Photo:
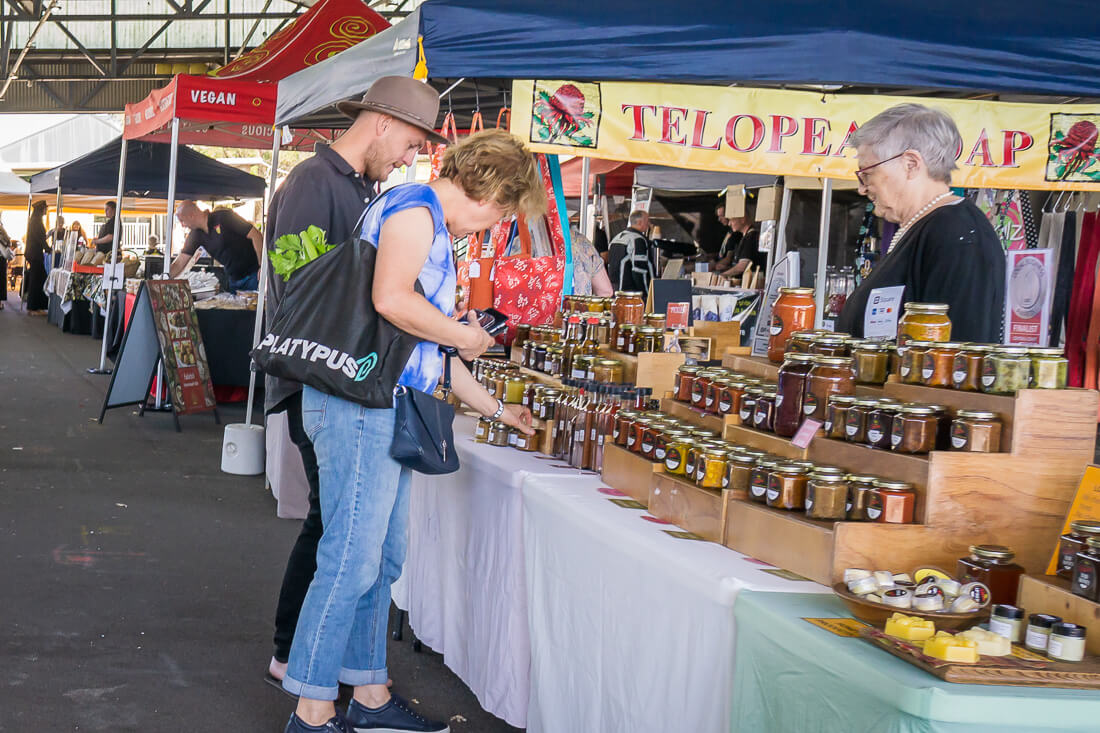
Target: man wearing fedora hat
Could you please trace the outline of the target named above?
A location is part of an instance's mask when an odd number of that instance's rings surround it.
[[[411,165],[426,139],[445,142],[433,129],[439,106],[437,93],[428,85],[407,77],[384,77],[377,80],[361,100],[339,103],[338,110],[353,121],[347,131],[331,145],[318,145],[314,156],[296,166],[273,197],[265,232],[269,251],[281,235],[299,234],[313,225],[323,229],[330,244],[341,243],[354,235],[361,214],[374,195],[375,184],[386,179],[398,166]],[[309,511],[289,557],[277,605],[273,653],[266,681],[281,687],[303,601],[316,570],[316,551],[323,531],[319,493],[318,465],[314,448],[303,427],[301,408],[301,384],[267,375],[265,405],[268,414],[286,410],[290,437],[300,451],[309,487]],[[286,287],[281,277],[276,277],[268,262],[268,327]]]

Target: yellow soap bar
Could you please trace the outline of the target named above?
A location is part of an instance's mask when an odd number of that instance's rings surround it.
[[[889,636],[909,641],[923,641],[933,637],[935,633],[934,621],[899,613],[895,613],[886,621],[885,632]]]
[[[940,631],[934,636],[925,641],[923,649],[925,655],[951,662],[972,664],[978,661],[979,655],[977,642],[969,639],[957,637],[945,631]]]

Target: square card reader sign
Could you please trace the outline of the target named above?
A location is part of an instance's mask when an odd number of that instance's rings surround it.
[[[904,291],[904,285],[873,289],[869,295],[864,315],[864,323],[863,336],[867,339],[892,339],[897,337],[898,320]]]

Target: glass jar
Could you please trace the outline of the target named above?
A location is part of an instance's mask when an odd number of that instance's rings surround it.
[[[1018,644],[1022,643],[1026,624],[1026,615],[1025,610],[1010,604],[998,604],[993,606],[989,623],[989,630],[1008,639],[1011,643]]]
[[[845,335],[832,334],[827,335],[819,335],[810,343],[810,353],[818,356],[839,357],[847,357],[851,355],[851,342]]]
[[[1030,650],[1040,652],[1046,652],[1048,647],[1050,634],[1054,624],[1062,622],[1062,617],[1038,613],[1029,615],[1028,623],[1025,634],[1025,647]]]
[[[1032,362],[1031,373],[1031,387],[1039,389],[1063,389],[1067,388],[1068,368],[1068,361],[1061,348],[1031,348],[1028,352]]]
[[[954,360],[952,379],[952,385],[955,389],[963,391],[978,392],[982,391],[983,358],[993,350],[991,346],[979,344],[962,344]]]
[[[931,345],[929,342],[913,341],[899,347],[899,378],[902,383],[909,384],[920,384],[923,365],[924,356]]]
[[[871,498],[874,493],[877,477],[864,475],[849,474],[846,478],[848,485],[848,495],[846,505],[846,519],[850,521],[869,521],[867,514],[867,509],[870,505]]]
[[[700,487],[708,489],[722,489],[726,474],[728,450],[720,448],[713,448],[705,451],[703,455],[703,468],[698,474],[701,478],[698,483]]]
[[[773,390],[767,390],[757,398],[754,413],[752,425],[755,429],[766,432],[772,432],[774,429],[776,409],[777,392]]]
[[[726,380],[726,376],[725,371],[713,370],[710,381],[707,386],[702,407],[703,411],[708,414],[718,414],[720,395]]]
[[[766,500],[767,505],[771,507],[789,510],[804,510],[805,506],[809,470],[804,466],[792,462],[779,464],[770,472]]]
[[[544,364],[545,368],[544,371],[551,376],[560,377],[562,372],[563,346],[560,344],[553,344],[546,347],[546,355]]]
[[[644,322],[645,303],[641,292],[629,291],[616,291],[611,302],[611,309],[616,323],[639,325]]]
[[[877,402],[876,406],[869,411],[866,424],[866,442],[870,447],[888,450],[892,447],[892,434],[893,422],[902,405],[894,401],[884,399]]]
[[[695,447],[696,441],[689,436],[677,436],[676,440],[670,440],[666,446],[665,463],[665,469],[667,473],[684,476],[686,472],[687,456],[690,450]]]
[[[690,430],[676,424],[665,427],[656,437],[656,442],[653,454],[654,459],[659,462],[664,462],[667,457],[669,447],[681,444],[691,436]]]
[[[793,437],[802,421],[802,411],[805,391],[810,371],[814,363],[813,355],[788,353],[778,372],[778,384],[775,405],[774,432],[783,437]]]
[[[611,305],[611,298],[607,298],[596,296],[589,296],[587,306],[588,313],[602,313],[609,309]]]
[[[771,457],[758,458],[750,474],[749,499],[761,503],[766,503],[772,470],[784,461]]]
[[[634,353],[635,334],[638,326],[634,324],[617,324],[615,328],[614,349],[621,353]]]
[[[1056,572],[1058,576],[1068,579],[1072,579],[1078,553],[1084,551],[1087,546],[1087,539],[1091,537],[1100,537],[1100,522],[1092,520],[1077,520],[1071,522],[1069,531],[1061,536],[1059,540],[1058,560]]]
[[[995,413],[987,411],[959,409],[951,427],[951,449],[958,451],[983,452],[999,452],[1001,447],[1002,422]]]
[[[782,361],[788,340],[794,332],[801,331],[813,328],[816,312],[813,288],[779,288],[779,295],[772,309],[767,356],[770,362],[777,363]]]
[[[530,435],[517,431],[513,431],[515,435],[515,448],[524,452],[534,452],[538,450],[540,439],[538,433]]]
[[[1027,349],[1023,347],[1000,347],[986,356],[983,361],[982,389],[985,393],[1010,395],[1030,387],[1030,375],[1032,362]]]
[[[695,438],[689,445],[685,455],[684,474],[686,479],[694,482],[696,478],[697,469],[703,465],[701,462],[706,448],[707,440]]]
[[[807,330],[803,331],[798,331],[792,334],[787,345],[786,354],[810,354],[810,344],[817,336],[819,332],[812,330]]]
[[[809,476],[805,505],[807,518],[823,520],[845,520],[848,489],[848,484],[843,470],[837,468],[817,467]]]
[[[624,380],[624,367],[621,361],[613,359],[597,359],[590,368],[588,378],[592,381],[598,382],[602,384],[621,384]]]
[[[1100,537],[1090,536],[1085,541],[1085,547],[1079,551],[1076,557],[1071,579],[1070,589],[1074,594],[1092,601],[1100,601]]]
[[[844,440],[846,436],[847,412],[855,403],[858,398],[848,395],[831,395],[828,400],[824,418],[823,428],[826,437],[839,440]]]
[[[487,443],[494,446],[505,447],[509,445],[510,429],[507,425],[501,422],[493,422],[489,427],[487,438]]]
[[[700,410],[704,409],[708,389],[711,383],[712,379],[720,375],[711,369],[703,369],[697,373],[692,383],[690,404],[693,407]]]
[[[867,430],[870,412],[879,405],[876,399],[858,399],[846,410],[845,423],[845,441],[861,444],[867,442]]]
[[[689,403],[691,402],[692,388],[694,382],[702,368],[697,365],[686,365],[679,366],[675,379],[674,389],[675,397],[678,401]]]
[[[528,384],[523,377],[515,376],[517,377],[508,377],[505,381],[505,394],[503,401],[509,404],[522,404],[527,388]]]
[[[644,323],[646,326],[658,328],[662,332],[666,329],[667,318],[665,314],[657,313],[648,313],[644,315]]]
[[[939,416],[936,410],[928,406],[916,405],[903,405],[893,420],[891,431],[891,447],[895,452],[914,454],[927,453],[936,449],[939,427]]]
[[[853,395],[855,385],[853,369],[849,358],[819,356],[815,359],[807,381],[807,387],[803,402],[803,416],[819,421],[823,420],[829,396],[834,394]]]
[[[889,353],[887,345],[881,342],[865,341],[852,348],[855,377],[856,383],[879,385],[884,384],[887,380],[889,373]]]
[[[906,482],[879,479],[874,484],[874,488],[865,511],[868,520],[879,523],[908,524],[913,522],[916,495],[912,485]]]
[[[642,451],[642,442],[645,430],[651,425],[652,419],[646,416],[640,415],[631,422],[630,429],[627,435],[627,441],[626,448],[632,452],[640,455]]]
[[[961,347],[957,342],[933,343],[924,354],[922,362],[921,381],[924,386],[948,388],[954,386],[953,382],[955,359]]]
[[[513,342],[513,348],[517,345],[523,346],[530,338],[531,324],[520,323],[516,325],[515,334],[515,338]]]
[[[915,303],[904,303],[904,312],[898,323],[898,337],[896,342],[900,345],[907,345],[910,341],[945,342],[950,340],[951,332],[951,322],[948,316],[949,306],[945,304]]]
[[[635,340],[635,353],[650,353],[663,351],[663,329],[647,326],[640,326],[636,329]]]
[[[633,422],[640,416],[641,412],[628,408],[622,408],[616,414],[612,432],[612,437],[614,444],[625,448],[628,444],[629,436],[633,429]]]
[[[758,460],[757,456],[747,453],[731,452],[727,460],[727,470],[723,488],[747,493],[750,485],[752,470]]]
[[[1062,622],[1053,624],[1048,642],[1047,655],[1052,659],[1062,662],[1080,662],[1084,659],[1086,647],[1086,635],[1087,631],[1085,627],[1074,623]]]
[[[483,416],[478,421],[475,427],[474,440],[477,443],[487,443],[489,430],[492,420]]]
[[[595,361],[595,357],[585,354],[577,354],[573,357],[571,368],[568,377],[574,380],[583,380],[587,379],[589,369],[590,369]]]
[[[658,440],[658,434],[664,430],[665,426],[663,421],[659,419],[650,419],[640,432],[641,445],[639,453],[645,458],[649,460],[656,460],[655,455],[655,451]]]
[[[755,412],[757,402],[766,390],[759,386],[751,386],[746,388],[742,397],[738,414],[740,424],[749,427],[753,427],[755,420]]]
[[[957,579],[960,583],[981,582],[990,589],[991,602],[995,604],[1013,604],[1016,600],[1020,578],[1025,571],[1023,567],[1013,562],[1015,554],[1011,549],[998,545],[974,545],[969,548],[970,556],[959,559],[957,566]]]
[[[694,481],[697,485],[701,485],[704,478],[706,467],[706,454],[711,451],[720,451],[727,454],[731,448],[723,441],[715,439],[698,441],[692,462],[694,466],[694,472],[686,475],[685,478]],[[724,477],[724,468],[722,472],[722,477]]]

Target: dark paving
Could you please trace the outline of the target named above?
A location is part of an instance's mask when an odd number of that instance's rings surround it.
[[[182,418],[184,432],[176,435],[169,414],[138,416],[132,407],[111,411],[101,427],[96,422],[108,378],[84,373],[98,362],[99,344],[88,337],[63,334],[43,319],[18,313],[14,299],[0,315],[0,732],[15,733],[46,731],[281,731],[294,702],[260,681],[269,659],[274,601],[287,555],[299,522],[276,519],[274,502],[260,478],[234,477],[219,471],[222,431],[208,415]],[[516,731],[482,710],[470,691],[430,651],[414,654],[408,632],[404,642],[389,641],[390,668],[397,692],[417,702],[423,715],[452,721],[452,731]],[[222,422],[242,422],[243,407],[225,409]]]

